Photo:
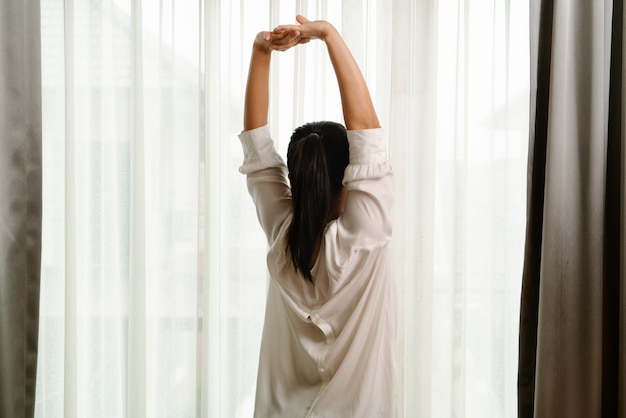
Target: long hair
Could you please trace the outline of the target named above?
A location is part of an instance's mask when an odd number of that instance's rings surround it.
[[[293,219],[288,235],[287,248],[294,266],[307,280],[312,282],[311,267],[316,241],[322,237],[325,227],[329,220],[333,204],[340,195],[343,187],[343,176],[349,160],[349,149],[345,127],[335,122],[312,122],[299,127],[292,134],[287,153],[287,163],[290,176],[293,207]]]

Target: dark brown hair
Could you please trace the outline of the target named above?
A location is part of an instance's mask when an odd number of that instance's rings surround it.
[[[340,196],[343,186],[343,175],[349,159],[349,149],[345,127],[335,122],[312,122],[297,128],[292,134],[287,153],[287,163],[290,176],[293,207],[293,219],[288,235],[287,247],[296,271],[301,272],[305,279],[312,282],[312,278],[310,270],[316,242],[322,237],[325,227],[329,220],[333,202]]]

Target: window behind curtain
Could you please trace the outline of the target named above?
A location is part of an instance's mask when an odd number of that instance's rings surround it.
[[[389,140],[396,187],[394,253],[401,305],[398,354],[401,393],[399,410],[406,416],[515,417],[518,306],[523,241],[527,120],[527,1],[377,1],[217,1],[42,0],[44,195],[44,234],[37,417],[102,416],[251,417],[266,290],[265,241],[245,186],[245,178],[236,171],[243,155],[236,136],[241,129],[243,95],[252,41],[257,31],[293,20],[297,11],[332,21],[341,30],[363,70]],[[292,128],[308,120],[342,120],[335,78],[321,41],[273,56],[270,122],[279,150],[284,154]],[[418,26],[401,27],[394,21],[426,19],[421,8],[432,7],[431,31],[420,35]],[[429,80],[419,79],[428,65],[434,71]],[[422,118],[432,116],[428,130]]]

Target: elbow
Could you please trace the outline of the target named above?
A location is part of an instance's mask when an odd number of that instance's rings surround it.
[[[354,115],[346,115],[345,119],[346,129],[349,130],[354,130],[375,129],[381,127],[379,120],[376,113],[373,109],[364,112],[361,108],[358,113]]]

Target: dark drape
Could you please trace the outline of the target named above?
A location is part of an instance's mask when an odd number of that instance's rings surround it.
[[[625,195],[625,160],[624,127],[625,113],[623,0],[531,0],[531,105],[526,244],[522,287],[519,344],[518,417],[626,417],[626,283],[624,265],[626,258],[624,210]]]
[[[0,418],[34,417],[37,358],[41,232],[41,88],[39,0],[1,0],[0,5]]]

